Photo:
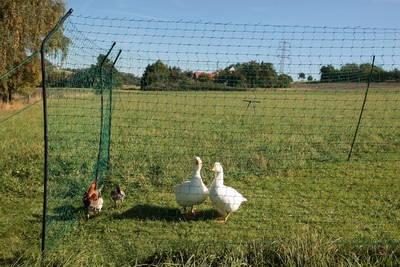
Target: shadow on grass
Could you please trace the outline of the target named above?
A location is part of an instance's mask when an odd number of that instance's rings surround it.
[[[85,209],[82,207],[75,207],[69,204],[65,205],[64,205],[56,207],[52,210],[51,214],[49,214],[47,218],[48,220],[59,221],[67,221],[76,220],[83,216]]]
[[[213,209],[197,211],[195,217],[185,219],[180,210],[176,208],[171,208],[153,205],[144,204],[140,204],[131,208],[120,214],[114,216],[115,219],[131,219],[138,220],[167,221],[171,222],[188,221],[204,221],[216,219],[218,215]]]

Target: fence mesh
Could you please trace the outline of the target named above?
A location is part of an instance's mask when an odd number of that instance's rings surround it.
[[[39,71],[32,66],[37,65],[40,59],[38,56],[38,52],[34,52],[8,69],[4,70],[4,72],[0,73],[0,109],[2,110],[2,114],[0,114],[0,124],[7,121],[38,102],[39,89],[35,88],[34,84],[35,82],[35,76],[37,76]]]
[[[140,254],[157,249],[163,244],[195,242],[244,242],[260,238],[270,239],[288,237],[306,227],[318,229],[329,236],[350,241],[372,242],[382,240],[398,240],[400,211],[398,179],[400,153],[399,92],[400,29],[349,27],[323,27],[152,20],[90,17],[73,14],[64,25],[64,33],[71,41],[66,57],[56,53],[47,54],[47,85],[49,141],[49,183],[48,246],[62,242],[73,249],[81,246],[75,237],[79,235],[96,242],[85,244],[87,249],[95,247],[124,249],[130,247]],[[182,216],[172,188],[190,177],[194,155],[203,160],[202,178],[209,187],[215,175],[210,169],[215,162],[221,162],[225,172],[225,183],[241,192],[248,200],[223,226],[215,223],[216,214],[209,200],[197,207],[197,215],[190,220]],[[86,222],[80,209],[83,193],[95,177],[103,185],[104,207],[99,216]],[[115,185],[120,185],[127,195],[123,207],[116,210],[108,196]],[[115,47],[99,67],[114,41]],[[119,48],[123,52],[113,67]],[[353,139],[354,146],[350,161],[348,159]],[[354,139],[360,115],[360,127]],[[367,82],[371,82],[366,99]]]

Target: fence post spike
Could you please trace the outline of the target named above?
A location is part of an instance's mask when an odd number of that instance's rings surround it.
[[[358,122],[356,128],[351,145],[350,150],[348,154],[347,161],[350,161],[352,154],[353,149],[357,136],[362,118],[365,107],[366,102],[370,86],[371,80],[375,62],[375,55],[373,55],[372,60],[371,68],[368,79],[367,83],[367,87],[365,92],[363,101],[359,116]]]
[[[97,183],[99,176],[99,168],[101,160],[102,150],[103,140],[104,128],[103,130],[104,124],[104,106],[103,85],[103,66],[110,54],[116,44],[114,41],[106,54],[102,60],[99,67],[100,75],[100,102],[101,100],[100,107],[100,112],[101,110],[100,119],[100,134],[99,143],[98,154],[95,173],[95,179]]]

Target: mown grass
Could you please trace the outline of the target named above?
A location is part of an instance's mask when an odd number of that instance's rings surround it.
[[[49,101],[50,172],[49,194],[48,255],[45,262],[50,265],[132,265],[136,263],[198,265],[336,265],[398,265],[400,232],[399,167],[400,127],[398,110],[399,90],[371,89],[352,160],[346,161],[361,106],[363,94],[361,90],[335,91],[276,90],[269,92],[130,92],[115,91],[110,168],[104,179],[106,197],[114,184],[119,183],[128,194],[122,209],[114,209],[108,197],[101,215],[87,221],[81,208],[81,195],[93,177],[97,156],[100,123],[99,110],[99,96],[83,90],[54,90]],[[0,127],[1,151],[0,165],[2,213],[6,219],[2,220],[0,249],[3,262],[29,266],[40,263],[38,253],[41,207],[42,151],[41,106],[37,105],[28,112],[20,114]],[[171,189],[173,185],[189,177],[193,155],[200,155],[207,168],[216,160],[225,165],[226,183],[241,191],[249,200],[225,225],[217,225],[209,200],[198,208],[200,216],[193,220],[184,220],[180,214]],[[205,167],[203,174],[205,182],[210,185],[213,174]],[[255,107],[242,100],[257,100]]]

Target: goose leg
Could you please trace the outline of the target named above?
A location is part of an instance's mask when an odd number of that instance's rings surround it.
[[[231,213],[230,211],[224,219],[224,222],[226,222],[228,218],[231,214]]]

